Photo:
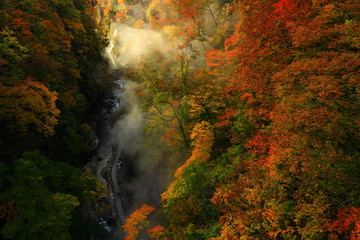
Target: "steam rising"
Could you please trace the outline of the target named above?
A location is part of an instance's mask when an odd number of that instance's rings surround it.
[[[106,50],[107,56],[114,69],[115,68],[124,67],[128,67],[133,66],[139,63],[141,59],[147,56],[152,53],[157,52],[166,53],[166,43],[164,39],[160,33],[156,31],[150,29],[144,28],[141,29],[127,26],[122,24],[114,24],[113,27],[112,32],[110,35],[110,43]]]
[[[164,177],[167,176],[166,164],[164,164],[165,155],[161,144],[153,144],[157,149],[147,150],[144,146],[146,141],[143,135],[143,131],[146,119],[139,108],[139,101],[135,93],[138,84],[132,81],[122,79],[116,82],[121,86],[114,90],[113,94],[119,101],[119,109],[110,114],[107,127],[108,133],[100,152],[102,161],[98,163],[99,167],[98,176],[100,179],[104,180],[101,175],[101,169],[109,159],[118,159],[114,161],[118,165],[118,160],[126,162],[121,167],[124,171],[128,171],[127,167],[130,166],[130,179],[124,180],[127,181],[125,186],[130,194],[131,209],[124,209],[123,213],[118,215],[128,215],[142,204],[159,205],[161,192],[165,190]],[[144,23],[142,28],[131,27],[125,24],[112,23],[109,35],[108,33],[109,44],[105,51],[105,55],[114,70],[136,67],[145,59],[149,59],[152,54],[161,54],[166,57],[171,58],[172,53],[177,50],[177,37],[171,36],[172,27],[167,28],[162,32],[153,30]],[[145,19],[145,14],[141,10],[142,5],[134,5],[132,13],[137,16],[137,19]],[[119,226],[114,233],[117,239],[123,235],[121,228]],[[154,160],[154,153],[160,153],[163,155],[157,156]],[[114,181],[115,188],[119,189],[119,185]],[[114,189],[116,197],[119,191]],[[135,20],[127,23],[133,25]],[[151,141],[156,141],[152,135]],[[115,201],[120,201],[115,198]]]
[[[150,154],[145,148],[144,145],[143,129],[145,122],[144,117],[138,106],[139,102],[135,93],[137,85],[135,82],[127,80],[124,83],[123,91],[121,95],[122,106],[126,108],[125,112],[113,126],[111,134],[112,141],[117,143],[119,151],[127,157],[127,161],[133,161],[129,164],[134,168],[133,179],[127,183],[127,187],[132,196],[132,205],[136,208],[145,202],[149,204],[157,204],[160,199],[160,194],[162,190],[158,173],[151,164],[151,162],[147,159]]]
[[[135,155],[141,150],[142,140],[142,131],[144,124],[144,120],[143,116],[138,107],[138,100],[134,92],[135,86],[136,88],[136,83],[131,81],[126,81],[124,85],[123,91],[121,94],[121,105],[125,108],[125,114],[121,115],[120,120],[119,118],[112,130],[111,135],[112,139],[118,143],[119,147],[119,151],[122,151],[130,155]]]
[[[139,101],[135,93],[136,91],[137,83],[129,80],[123,80],[116,81],[120,87],[120,91],[114,90],[114,94],[120,99],[120,108],[123,113],[114,122],[110,128],[109,141],[116,145],[120,156],[126,157],[132,168],[132,178],[126,184],[128,191],[131,195],[132,206],[132,210],[139,207],[142,203],[157,205],[160,199],[160,193],[164,190],[160,180],[159,171],[155,169],[149,157],[151,153],[145,149],[143,131],[145,123],[145,119],[139,107]],[[135,67],[145,58],[156,52],[166,55],[170,48],[166,40],[161,33],[147,28],[138,28],[132,27],[122,24],[113,23],[111,29],[109,36],[109,45],[106,49],[106,56],[111,64],[113,69],[120,69],[130,67]]]

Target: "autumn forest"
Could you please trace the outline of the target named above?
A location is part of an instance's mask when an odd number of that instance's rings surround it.
[[[356,0],[52,0],[0,0],[0,239],[27,240],[68,240],[123,239],[186,240],[215,239],[221,240],[309,239],[360,240],[360,87],[360,3]],[[130,102],[137,108],[135,113],[129,110],[118,111],[118,119],[130,115],[129,122],[118,121],[126,129],[136,128],[142,134],[125,148],[136,148],[137,153],[127,159],[125,150],[110,159],[102,171],[97,167],[104,157],[98,157],[99,145],[107,139],[127,139],[123,130],[117,137],[103,125],[117,109],[107,106],[116,86],[124,91],[115,106]],[[148,176],[147,171],[156,176],[159,181],[143,180],[149,182],[140,188],[133,179]],[[119,183],[115,183],[112,164],[117,166]],[[117,148],[112,144],[109,151],[113,153]],[[156,197],[147,196],[150,190]]]

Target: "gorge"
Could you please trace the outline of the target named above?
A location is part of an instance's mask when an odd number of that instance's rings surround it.
[[[122,0],[1,0],[0,5],[0,162],[0,239],[19,240],[89,240],[118,239],[131,240],[144,239],[167,240],[282,239],[309,239],[360,240],[360,120],[359,2],[355,0]]]

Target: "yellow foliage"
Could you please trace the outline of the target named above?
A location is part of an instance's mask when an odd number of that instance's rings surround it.
[[[145,23],[142,19],[139,19],[135,22],[134,22],[133,26],[136,28],[143,28]]]
[[[190,157],[175,173],[175,179],[168,188],[161,196],[163,201],[176,198],[181,197],[181,190],[178,186],[180,181],[182,178],[182,174],[184,169],[191,164],[195,162],[205,162],[209,160],[211,155],[212,147],[214,143],[214,134],[213,127],[209,122],[203,121],[195,125],[191,135],[191,139],[193,140],[192,145],[194,148]]]
[[[162,32],[166,37],[169,41],[169,42],[173,42],[178,40],[178,32],[179,30],[177,26],[173,25],[167,25],[163,27]]]
[[[30,125],[35,125],[36,131],[46,136],[53,135],[54,133],[54,127],[57,123],[60,112],[56,107],[57,93],[49,90],[44,84],[32,80],[29,78],[24,81],[24,83],[18,86],[0,86],[0,113],[1,111],[0,119],[5,121],[8,125],[7,127],[25,132],[29,130]]]

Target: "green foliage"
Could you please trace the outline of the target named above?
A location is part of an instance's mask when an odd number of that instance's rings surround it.
[[[337,1],[296,1],[292,0],[236,1],[199,1],[187,0],[178,2],[164,1],[167,13],[162,13],[156,1],[144,5],[155,19],[148,23],[166,34],[176,30],[179,35],[180,51],[166,64],[154,66],[155,57],[138,66],[140,78],[150,90],[145,92],[150,114],[157,115],[149,121],[156,130],[165,134],[164,140],[169,146],[178,144],[175,138],[182,129],[183,139],[191,139],[195,132],[190,130],[206,121],[213,129],[213,141],[200,140],[195,144],[188,144],[192,148],[191,156],[176,172],[174,180],[162,196],[162,203],[167,221],[166,231],[175,239],[359,239],[359,196],[359,82],[359,5],[355,0]],[[204,54],[207,59],[206,66],[200,67],[198,61]],[[200,51],[195,47],[201,45],[205,51]],[[214,25],[208,25],[210,16]]]
[[[187,166],[184,170],[173,189],[171,189],[170,197],[163,200],[163,205],[164,211],[171,222],[171,225],[177,228],[179,227],[184,228],[184,236],[187,239],[207,239],[206,236],[211,235],[215,230],[211,227],[218,222],[217,221],[219,214],[215,207],[210,201],[216,181],[210,165],[206,163],[198,164],[194,163]]]
[[[65,163],[52,161],[40,155],[39,152],[28,152],[15,162],[14,174],[8,177],[12,185],[0,196],[3,201],[8,202],[14,205],[14,210],[7,218],[8,220],[3,227],[2,232],[3,236],[7,239],[74,239],[70,233],[70,229],[78,229],[83,225],[82,233],[76,232],[75,236],[83,235],[88,237],[90,233],[101,236],[101,231],[97,224],[94,220],[84,216],[80,217],[80,213],[75,211],[80,199],[88,201],[92,204],[96,204],[100,192],[106,195],[106,190],[101,188],[96,179],[90,172],[81,173],[79,169]],[[73,214],[77,217],[73,219]]]
[[[176,172],[176,178],[163,195],[162,206],[166,220],[165,228],[157,228],[158,236],[184,239],[357,239],[359,234],[359,142],[359,23],[358,4],[355,0],[337,1],[250,0],[234,1],[185,1],[140,1],[142,6],[148,10],[149,26],[162,32],[172,44],[180,46],[170,54],[155,53],[127,72],[129,76],[140,81],[139,97],[149,117],[147,133],[160,140],[150,146],[165,144],[169,153],[188,161],[181,165],[178,160],[174,166],[183,165]],[[70,239],[71,214],[77,207],[80,199],[96,204],[98,192],[105,193],[88,171],[84,174],[67,164],[81,165],[81,158],[86,159],[90,149],[87,142],[91,134],[87,121],[93,108],[97,106],[106,88],[95,81],[93,72],[101,58],[101,44],[95,30],[90,8],[81,0],[49,0],[19,1],[3,0],[0,4],[0,71],[0,121],[1,125],[0,164],[1,211],[3,237],[10,239]],[[72,222],[73,239],[89,239],[92,222],[77,215]],[[110,5],[117,5],[120,1],[103,1],[100,5],[107,21],[116,16],[116,8],[110,9]],[[27,153],[17,161],[13,161],[24,152],[37,148],[54,161],[50,161],[38,153]],[[128,230],[137,236],[137,221],[130,222]],[[147,215],[140,215],[144,225],[148,226]],[[131,16],[134,23],[136,16]]]
[[[14,175],[10,177],[11,182],[11,186],[3,196],[6,201],[11,202],[15,205],[15,209],[10,219],[3,227],[2,232],[5,238],[10,239],[71,239],[69,231],[69,227],[71,223],[71,213],[79,204],[78,198],[71,194],[78,192],[74,190],[73,175],[70,170],[75,171],[71,167],[61,163],[55,164],[42,156],[37,152],[23,154],[23,158],[19,159],[16,163]],[[60,164],[63,172],[58,172]]]
[[[0,32],[0,68],[4,69],[9,69],[9,71],[5,72],[7,77],[11,79],[18,79],[23,77],[24,73],[20,66],[16,65],[22,64],[28,56],[27,54],[29,50],[24,46],[21,45],[15,35],[14,31],[6,27]]]
[[[201,230],[197,229],[194,225],[195,224],[190,223],[187,227],[184,233],[183,232],[183,237],[186,239],[190,240],[205,239],[203,235]]]
[[[87,1],[73,0],[45,0],[19,1],[5,0],[0,3],[0,14],[2,18],[0,25],[0,154],[0,184],[1,194],[0,208],[1,216],[0,227],[2,235],[8,239],[73,239],[69,230],[73,213],[80,215],[79,202],[86,206],[91,201],[96,202],[98,189],[95,179],[83,177],[81,171],[73,166],[83,166],[91,149],[88,143],[91,136],[90,122],[98,110],[108,86],[107,82],[106,67],[101,55],[103,44],[96,32],[93,9],[89,6]],[[84,231],[84,239],[90,239],[91,226]],[[40,149],[41,153],[23,153]],[[94,224],[94,220],[88,220],[89,225]],[[42,156],[47,156],[50,160]]]
[[[244,113],[238,115],[237,120],[233,122],[232,130],[237,136],[238,137],[244,139],[244,141],[253,134],[254,130],[255,127],[253,123],[250,122]]]
[[[0,12],[3,17],[0,27],[0,68],[2,73],[0,77],[0,86],[4,95],[1,100],[4,104],[0,106],[2,114],[0,120],[4,126],[1,130],[2,135],[6,136],[0,146],[3,158],[8,159],[20,156],[22,152],[40,147],[49,151],[57,151],[60,147],[65,152],[74,152],[73,146],[82,148],[81,153],[85,151],[87,139],[75,136],[67,140],[67,149],[60,145],[47,144],[43,137],[35,136],[29,133],[34,130],[39,132],[39,125],[46,122],[46,112],[50,113],[56,106],[46,109],[40,100],[27,96],[24,87],[26,79],[31,79],[54,96],[58,96],[56,107],[62,113],[59,122],[71,125],[64,127],[70,131],[61,133],[58,129],[56,133],[57,138],[65,138],[64,133],[75,132],[71,135],[81,135],[81,125],[88,121],[91,114],[90,109],[95,112],[99,106],[100,100],[105,91],[105,84],[100,83],[95,80],[95,72],[103,63],[101,55],[102,42],[95,32],[96,28],[92,11],[87,2],[70,0],[64,1],[41,0],[29,1],[11,1],[5,0]],[[80,153],[73,153],[68,156],[64,156],[68,162],[76,162]],[[29,122],[36,126],[28,126],[28,134],[22,131]],[[18,143],[10,149],[6,149],[12,142]],[[33,106],[43,107],[43,113]],[[50,125],[51,129],[57,121],[52,120]],[[36,137],[37,141],[29,141],[29,139]],[[13,113],[16,117],[8,116]],[[6,96],[5,92],[9,94],[13,96]]]

